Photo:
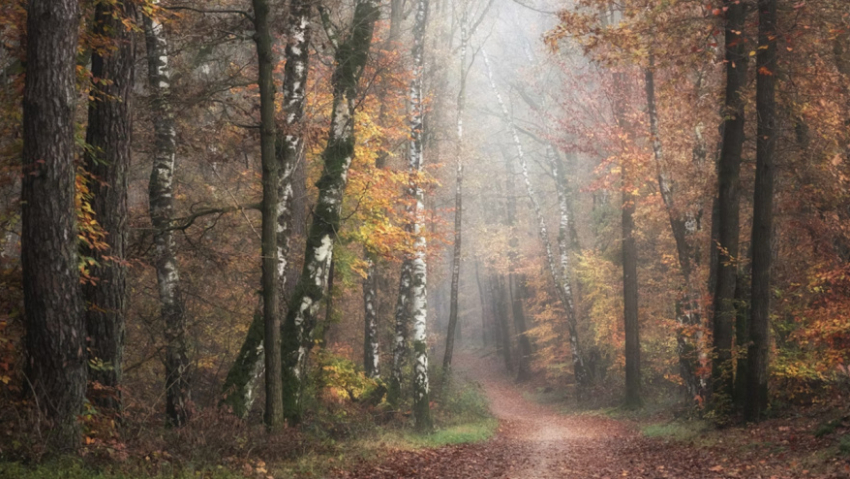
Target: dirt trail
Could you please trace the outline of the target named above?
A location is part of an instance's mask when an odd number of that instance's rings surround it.
[[[814,473],[794,457],[767,451],[759,444],[768,444],[760,431],[766,431],[772,427],[769,423],[756,430],[740,430],[737,434],[745,436],[739,445],[729,442],[703,446],[645,438],[630,424],[603,417],[588,415],[565,415],[548,406],[536,403],[522,396],[521,388],[502,372],[501,363],[495,356],[485,357],[464,353],[457,355],[455,371],[482,385],[490,401],[491,411],[500,421],[497,437],[485,443],[449,446],[428,450],[392,451],[388,460],[381,464],[368,464],[356,470],[340,472],[334,477],[355,479],[370,478],[489,478],[522,479],[589,478],[610,479],[623,477],[655,479],[668,478],[756,478],[773,479],[818,477],[825,478],[849,477],[841,467],[841,473]],[[788,451],[800,451],[811,446],[811,432],[788,443]]]

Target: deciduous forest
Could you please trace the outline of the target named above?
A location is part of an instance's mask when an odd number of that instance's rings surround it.
[[[0,14],[0,477],[12,479],[539,478],[850,478],[850,2],[832,0],[3,0]]]

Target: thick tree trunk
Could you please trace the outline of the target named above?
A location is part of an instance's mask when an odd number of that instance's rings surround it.
[[[456,155],[456,180],[455,203],[454,238],[451,277],[450,308],[448,326],[446,336],[446,345],[443,365],[444,379],[449,377],[458,320],[458,299],[461,255],[462,251],[462,203],[463,159],[464,150],[463,141],[463,119],[465,104],[466,75],[466,57],[468,40],[467,9],[464,8],[461,19],[460,74],[460,86],[457,101],[457,109],[456,128],[457,134]]]
[[[757,149],[752,238],[752,256],[751,315],[749,329],[749,343],[747,359],[748,385],[743,416],[748,421],[759,421],[768,407],[769,322],[770,296],[770,274],[772,251],[771,241],[772,237],[773,205],[777,127],[775,94],[777,69],[777,52],[776,47],[777,29],[777,0],[758,0],[759,20],[759,46],[757,56],[757,91],[756,104],[758,121],[757,132]]]
[[[92,100],[89,105],[86,141],[90,148],[86,157],[85,168],[93,176],[88,188],[92,195],[91,206],[104,233],[108,249],[86,248],[86,254],[98,263],[90,272],[96,280],[83,285],[83,293],[86,303],[86,325],[89,353],[89,379],[104,386],[105,390],[93,389],[91,399],[94,405],[116,411],[121,407],[120,390],[124,344],[125,318],[127,312],[126,291],[126,251],[128,223],[127,190],[131,139],[131,97],[134,75],[134,37],[121,20],[135,18],[135,7],[130,1],[113,3],[98,3],[95,9],[93,33],[115,47],[104,52],[96,49],[92,55],[91,73],[96,82],[92,86]]]
[[[79,21],[78,1],[74,0],[29,0],[27,20],[27,71],[23,102],[22,267],[26,330],[26,374],[40,412],[51,422],[49,444],[57,448],[76,448],[80,436],[76,416],[81,413],[87,381],[85,342],[86,329],[84,321],[77,250],[78,245],[75,211],[74,127],[75,67]]]
[[[503,118],[511,133],[522,173],[527,194],[534,210],[538,225],[538,235],[545,251],[548,268],[559,296],[560,300],[567,312],[567,324],[570,335],[570,347],[573,363],[575,380],[579,390],[584,389],[590,381],[581,351],[578,336],[576,316],[570,283],[562,279],[558,271],[549,241],[548,228],[529,177],[528,168],[521,143],[515,126],[508,110],[495,84],[487,53],[482,48],[482,53],[490,84],[502,112]]]
[[[713,337],[715,353],[712,368],[712,389],[714,408],[720,408],[731,399],[733,381],[731,348],[733,340],[734,321],[736,316],[734,301],[737,280],[739,232],[739,182],[741,157],[744,139],[744,105],[743,90],[746,80],[747,61],[743,33],[746,16],[745,3],[732,0],[725,0],[726,14],[725,37],[726,83],[723,139],[718,167],[717,228],[717,244],[711,246],[717,249],[716,282],[713,309]]]
[[[370,50],[375,23],[380,15],[376,4],[373,0],[358,0],[348,37],[337,45],[335,57],[336,67],[332,78],[333,88],[333,102],[330,131],[326,147],[322,155],[324,166],[321,176],[316,184],[319,194],[306,242],[303,270],[290,302],[284,326],[283,341],[284,408],[287,420],[292,424],[300,422],[303,413],[301,397],[306,380],[306,363],[307,355],[312,346],[318,311],[325,294],[333,249],[340,223],[340,211],[354,149],[354,119],[355,107],[359,99],[358,84]]]
[[[694,260],[692,237],[696,232],[696,220],[690,217],[687,212],[679,210],[674,200],[673,184],[666,166],[659,134],[659,123],[655,93],[654,70],[654,58],[650,55],[650,66],[645,72],[645,83],[651,140],[656,168],[657,180],[661,197],[667,212],[672,233],[676,244],[677,256],[683,280],[682,290],[677,301],[677,350],[679,356],[680,372],[690,401],[697,397],[704,398],[705,392],[704,380],[699,376],[699,343],[702,335],[699,293],[692,280],[692,267]]]
[[[284,277],[285,259],[281,257],[277,242],[279,223],[278,205],[280,189],[280,170],[276,155],[275,88],[273,78],[274,59],[271,33],[269,27],[269,4],[267,0],[253,0],[255,33],[254,37],[258,57],[260,101],[260,132],[263,194],[262,211],[262,295],[263,299],[265,383],[266,402],[264,419],[267,427],[275,432],[284,426],[280,338],[281,336],[279,279]]]

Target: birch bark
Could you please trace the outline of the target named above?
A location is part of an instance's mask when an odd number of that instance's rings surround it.
[[[359,95],[358,83],[366,63],[375,25],[380,13],[374,0],[357,0],[349,35],[336,46],[335,60],[336,64],[332,78],[333,100],[330,131],[326,147],[322,155],[324,166],[321,176],[316,184],[319,194],[307,238],[302,273],[291,299],[283,329],[283,345],[284,409],[287,420],[291,425],[300,422],[303,413],[301,397],[306,378],[306,358],[312,346],[318,310],[325,295],[334,246],[340,222],[340,212],[349,169],[354,152],[354,114]]]
[[[166,414],[169,425],[178,427],[186,423],[190,415],[189,405],[191,400],[187,338],[187,320],[184,303],[180,288],[179,267],[177,260],[173,231],[168,229],[174,217],[174,179],[176,148],[176,128],[171,99],[171,75],[167,40],[162,24],[145,15],[144,22],[148,69],[148,85],[151,92],[154,123],[154,160],[149,183],[149,209],[152,225],[158,230],[154,239],[154,261],[157,277],[160,312],[165,329],[166,351],[165,367],[166,377]]]

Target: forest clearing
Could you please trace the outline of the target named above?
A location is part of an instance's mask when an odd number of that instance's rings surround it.
[[[271,479],[287,477],[850,478],[850,1],[832,0],[4,0],[0,5],[0,425],[0,479]]]

